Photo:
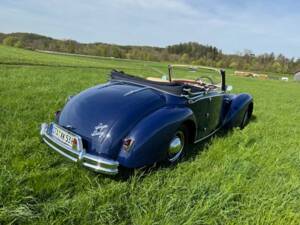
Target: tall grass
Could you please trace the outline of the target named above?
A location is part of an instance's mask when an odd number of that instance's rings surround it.
[[[80,167],[51,151],[39,138],[39,125],[43,122],[53,120],[55,111],[64,105],[66,97],[89,87],[106,81],[106,76],[111,68],[119,68],[131,73],[145,76],[152,75],[153,71],[145,62],[96,59],[49,55],[0,46],[0,206],[0,224],[189,224],[300,224],[300,99],[299,84],[293,82],[265,81],[229,76],[227,81],[234,86],[234,92],[247,92],[253,95],[255,103],[254,118],[244,130],[237,129],[214,137],[206,142],[194,146],[184,160],[174,166],[153,168],[149,171],[137,170],[128,179],[114,178],[95,173]],[[152,67],[162,69],[166,64],[150,63]]]

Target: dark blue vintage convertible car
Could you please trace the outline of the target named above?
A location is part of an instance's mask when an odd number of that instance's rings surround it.
[[[108,174],[117,174],[120,166],[128,168],[137,168],[153,164],[160,161],[166,161],[172,163],[177,161],[187,149],[188,144],[199,142],[209,137],[222,128],[244,127],[251,117],[253,109],[253,98],[247,94],[241,94],[235,95],[227,93],[228,87],[225,83],[225,71],[219,71],[222,82],[218,85],[204,77],[200,77],[195,80],[179,79],[172,79],[173,66],[169,66],[169,72],[168,79],[157,79],[152,78],[146,79],[129,75],[118,71],[112,71],[108,83],[90,88],[74,96],[69,98],[64,108],[56,113],[55,122],[48,124],[44,123],[41,127],[41,135],[45,143],[62,155],[95,171]]]

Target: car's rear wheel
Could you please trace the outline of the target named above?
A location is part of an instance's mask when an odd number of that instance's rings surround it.
[[[188,143],[187,134],[187,130],[185,126],[181,126],[176,132],[174,136],[171,140],[168,147],[167,156],[167,161],[171,163],[173,163],[179,160],[182,156]]]

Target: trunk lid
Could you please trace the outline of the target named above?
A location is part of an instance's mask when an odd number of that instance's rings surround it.
[[[69,100],[61,112],[59,119],[59,124],[82,136],[87,152],[96,154],[112,158],[116,158],[119,152],[123,140],[130,130],[143,118],[152,112],[165,105],[165,100],[163,96],[153,89],[131,84],[111,82],[106,85],[100,85],[86,90],[80,93]]]

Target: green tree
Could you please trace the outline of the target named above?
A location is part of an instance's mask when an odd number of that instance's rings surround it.
[[[10,36],[7,37],[3,39],[3,44],[6,45],[10,46],[14,46],[18,40],[17,38]]]
[[[23,48],[24,47],[24,43],[23,45],[22,41],[19,40],[13,45],[18,48]]]
[[[189,57],[187,53],[185,53],[180,57],[180,61],[184,63],[188,63],[189,61]]]
[[[281,73],[282,68],[280,63],[276,61],[272,64],[272,70],[279,73],[280,71]]]
[[[229,67],[232,68],[237,68],[238,67],[238,63],[234,61],[230,63]]]

